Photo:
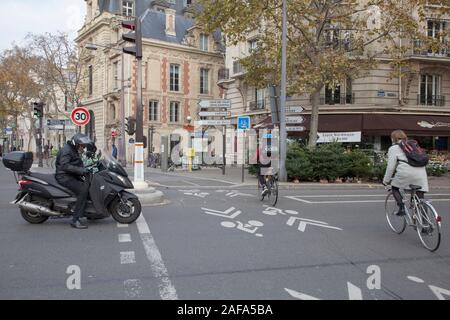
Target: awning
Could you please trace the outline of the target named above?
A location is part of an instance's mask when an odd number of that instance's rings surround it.
[[[418,115],[394,114],[373,114],[369,113],[363,114],[353,113],[355,114],[325,114],[319,115],[319,119],[318,132],[345,132],[360,131],[365,135],[384,135],[388,136],[395,130],[402,129],[409,135],[430,136],[450,136],[450,116]],[[305,121],[301,126],[305,127],[305,131],[301,132],[289,132],[288,135],[293,136],[306,136],[310,129],[310,115],[303,115]],[[255,129],[269,129],[273,128],[271,117],[269,116],[254,126]]]

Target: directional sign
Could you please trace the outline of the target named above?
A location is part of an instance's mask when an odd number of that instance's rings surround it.
[[[286,109],[285,110],[286,114],[293,113],[300,113],[304,111],[304,108],[300,106],[288,106],[284,108]]]
[[[318,133],[318,138],[317,143],[321,143],[342,142],[361,142],[361,132],[328,132],[324,133]]]
[[[78,126],[83,126],[90,122],[90,116],[89,112],[86,108],[80,107],[73,109],[71,116],[71,119],[74,124]]]
[[[226,100],[222,99],[224,100],[203,100],[198,103],[198,105],[202,108],[225,108],[230,109],[231,107],[231,100]]]
[[[10,127],[9,127],[5,129],[5,134],[8,135],[12,135],[13,131],[14,130]]]
[[[238,116],[237,127],[238,129],[242,129],[247,130],[245,129],[250,129],[250,117],[248,116],[240,116],[239,118]]]
[[[286,131],[291,132],[302,132],[306,130],[306,128],[302,126],[286,126]]]
[[[229,125],[231,124],[231,120],[201,120],[199,121],[195,121],[195,126],[207,126],[224,125]]]
[[[227,117],[231,116],[231,112],[227,111],[223,111],[221,112],[199,112],[199,116],[204,117],[219,117],[224,116],[222,117]]]
[[[302,124],[305,120],[305,118],[301,116],[287,116],[286,119],[286,124]]]

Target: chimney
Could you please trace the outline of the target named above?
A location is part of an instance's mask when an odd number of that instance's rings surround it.
[[[166,17],[166,35],[171,36],[176,36],[175,22],[176,14],[176,10],[167,8],[165,11]]]

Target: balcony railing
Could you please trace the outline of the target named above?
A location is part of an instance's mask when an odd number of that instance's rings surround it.
[[[265,101],[263,100],[260,100],[256,101],[251,101],[249,104],[249,109],[252,111],[257,110],[261,110],[265,108]]]
[[[354,104],[355,102],[355,96],[353,92],[352,94],[340,95],[341,96],[331,95],[321,95],[320,100],[320,104],[323,105],[334,105],[339,104],[337,105]]]
[[[221,68],[223,69],[219,69],[218,74],[218,79],[219,81],[228,80],[230,77],[230,73],[228,68]]]
[[[441,106],[439,107],[445,106],[445,96],[437,95],[431,95],[427,96],[421,95],[417,95],[417,105],[422,105],[437,106]]]
[[[415,40],[413,44],[413,51],[414,55],[426,56],[439,57],[450,57],[450,43],[446,41],[442,43],[445,47],[437,51],[434,51],[428,48],[424,42],[425,41],[419,40]]]

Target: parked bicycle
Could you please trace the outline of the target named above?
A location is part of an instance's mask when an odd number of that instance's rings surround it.
[[[442,219],[430,202],[424,199],[420,199],[417,194],[417,193],[422,187],[414,185],[409,185],[410,189],[404,191],[410,192],[409,205],[405,205],[405,210],[406,214],[402,216],[397,214],[397,205],[392,192],[392,189],[388,188],[388,194],[385,201],[385,211],[388,224],[391,229],[398,234],[403,233],[407,226],[413,227],[417,232],[420,240],[424,247],[433,252],[437,250],[439,247],[441,239],[441,221]],[[403,195],[403,199],[405,199],[404,194]]]
[[[271,175],[265,175],[265,181],[267,189],[267,192],[263,195],[262,190],[263,192],[263,187],[258,178],[258,194],[260,198],[261,201],[264,201],[265,199],[269,202],[271,206],[275,206],[277,204],[279,191],[278,186],[278,176],[277,174],[273,174]]]

